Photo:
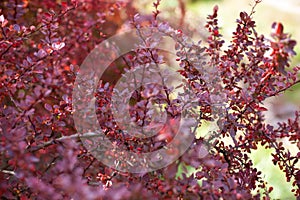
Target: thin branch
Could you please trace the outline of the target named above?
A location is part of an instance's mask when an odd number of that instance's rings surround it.
[[[25,35],[24,34],[24,38],[25,40],[27,36],[28,37],[39,31],[43,28],[51,24],[52,23],[52,19],[51,21],[45,24],[41,25],[36,29],[29,33]],[[68,14],[68,13],[76,8],[77,7],[72,7],[70,8],[64,12],[63,12],[56,16],[58,18],[64,17],[64,15]]]
[[[299,83],[300,83],[300,79],[296,81],[288,86],[283,88],[268,96],[269,97],[275,96],[276,95],[287,90],[292,87]]]
[[[34,130],[36,136],[37,134],[38,136],[38,133],[35,125],[29,115],[28,118],[28,119],[31,125],[33,130]]]
[[[2,58],[4,54],[6,54],[13,45],[14,44],[10,44],[5,50],[6,51],[3,51],[0,55],[0,60]]]
[[[39,151],[39,150],[47,147],[57,143],[57,142],[61,142],[65,140],[74,139],[86,138],[95,137],[99,136],[99,134],[94,132],[90,132],[88,133],[82,134],[78,133],[68,136],[63,136],[59,138],[53,139],[43,143],[37,146],[32,147],[27,151],[32,152]]]
[[[0,170],[0,172],[11,175],[15,176],[17,174],[13,171],[5,170]]]

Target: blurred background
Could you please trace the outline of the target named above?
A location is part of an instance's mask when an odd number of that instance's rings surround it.
[[[205,20],[208,14],[211,14],[214,6],[219,5],[219,23],[222,29],[222,33],[226,42],[230,41],[231,35],[235,28],[235,22],[241,11],[250,12],[254,4],[254,0],[166,0],[162,0],[160,8],[162,12],[161,17],[169,21],[175,28],[179,28],[184,30],[186,34],[192,34],[193,39],[204,39],[207,33],[204,28]],[[299,42],[295,49],[297,54],[292,60],[292,67],[300,64],[300,0],[263,0],[255,9],[254,19],[258,33],[263,34],[270,39],[271,26],[273,22],[281,22],[284,26],[284,32],[291,34],[293,39]],[[262,175],[270,186],[274,187],[271,197],[274,199],[295,199],[290,191],[293,184],[286,183],[285,176],[278,167],[273,165],[271,156],[272,150],[267,150],[261,147],[251,153],[251,157],[258,170],[262,171]],[[300,110],[300,83],[286,92],[275,98],[269,99],[265,102],[265,106],[269,109],[265,114],[267,122],[275,126],[280,122],[286,121],[289,117],[293,117],[296,110]],[[141,14],[150,15],[153,9],[151,0],[137,0],[132,2],[139,8]],[[283,141],[288,149],[294,154],[298,152],[298,148],[292,145],[287,141]],[[225,43],[224,49],[230,44]],[[177,22],[177,24],[172,24],[173,22]]]

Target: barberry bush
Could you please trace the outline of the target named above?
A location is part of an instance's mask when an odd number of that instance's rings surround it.
[[[300,150],[300,111],[295,110],[294,117],[276,126],[266,123],[264,114],[267,110],[263,104],[266,99],[280,95],[300,82],[298,77],[299,67],[291,67],[290,62],[295,53],[294,48],[297,42],[284,32],[283,24],[276,22],[271,26],[271,37],[267,38],[256,31],[253,17],[255,7],[260,1],[256,0],[251,13],[241,12],[236,22],[236,27],[229,46],[225,47],[225,42],[218,24],[218,6],[214,7],[206,22],[207,36],[202,42],[195,42],[188,38],[184,29],[172,28],[171,24],[185,24],[179,17],[180,22],[169,22],[160,18],[159,1],[153,2],[154,10],[151,16],[139,15],[137,10],[130,1],[115,2],[111,1],[76,0],[67,1],[5,0],[0,2],[0,64],[0,100],[1,115],[0,120],[0,194],[2,199],[262,199],[269,199],[273,189],[264,179],[260,171],[256,169],[249,155],[260,146],[274,150],[272,163],[285,173],[287,183],[292,181],[294,197],[300,197],[300,176],[299,161],[300,153],[293,155],[281,140],[285,139]],[[84,94],[73,94],[76,78],[81,72],[80,66],[97,45],[102,43],[112,36],[122,33],[128,27],[135,30],[140,41],[136,48],[117,59],[107,68],[98,83],[96,91],[92,91],[96,100],[96,111],[98,122],[105,135],[119,151],[113,151],[103,147],[104,155],[119,161],[108,166],[94,155],[86,143],[99,139],[95,132],[83,133],[76,128],[73,116],[80,109],[73,104],[74,97],[86,100]],[[117,104],[129,111],[130,121],[140,127],[149,126],[156,129],[155,112],[159,110],[166,113],[166,123],[157,131],[157,135],[146,138],[133,136],[116,122],[112,110],[113,94],[122,92],[113,89],[123,77],[122,74],[142,70],[148,71],[152,70],[163,83],[159,84],[153,83],[137,87],[128,100],[128,105]],[[174,139],[174,129],[179,129],[178,124],[182,118],[184,107],[189,107],[188,103],[198,105],[188,113],[197,122],[181,130],[192,139],[189,148],[181,155],[176,149],[167,153],[179,158],[169,165],[161,168],[155,166],[151,159],[144,163],[146,169],[156,169],[137,173],[124,170],[131,168],[138,160],[127,155],[126,151],[138,156],[144,152],[153,152],[163,148]],[[161,41],[163,35],[173,39],[175,55],[170,56],[156,48]],[[167,87],[168,69],[177,64],[176,74],[182,78],[176,80],[177,88]],[[218,128],[203,136],[196,131],[206,122],[215,122]],[[115,57],[114,51],[105,52],[107,59]],[[183,1],[179,1],[183,18],[185,9]],[[149,104],[156,104],[158,109],[149,108]],[[179,95],[174,94],[175,89],[181,89]],[[165,64],[164,69],[165,75],[159,71]],[[97,67],[103,67],[100,62]]]

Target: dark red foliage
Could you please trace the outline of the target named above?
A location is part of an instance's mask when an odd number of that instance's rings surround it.
[[[271,40],[257,33],[252,13],[241,12],[229,47],[224,49],[224,41],[218,25],[218,7],[213,8],[213,14],[208,16],[206,25],[209,35],[205,40],[208,44],[194,43],[186,39],[184,31],[171,28],[169,24],[160,19],[159,1],[155,1],[153,16],[139,16],[130,1],[108,1],[80,0],[61,1],[17,0],[5,0],[0,2],[0,126],[0,199],[197,199],[261,199],[270,199],[269,195],[273,188],[269,187],[249,157],[249,153],[259,145],[276,150],[272,161],[286,174],[286,181],[293,181],[295,196],[300,196],[300,176],[299,161],[300,153],[293,156],[280,140],[285,138],[300,148],[300,111],[295,111],[295,117],[275,127],[265,122],[263,101],[271,97],[276,96],[300,82],[297,77],[300,67],[288,68],[297,42],[284,32],[283,25],[277,22],[272,25]],[[81,64],[95,46],[110,37],[123,31],[127,25],[135,28],[143,42],[138,48],[116,60],[106,71],[95,95],[97,99],[97,116],[100,126],[117,148],[136,153],[151,152],[161,148],[170,142],[174,136],[173,129],[178,129],[182,109],[180,97],[172,97],[172,89],[154,84],[139,87],[132,95],[127,106],[132,120],[141,127],[151,124],[152,113],[148,105],[152,103],[162,104],[166,113],[166,123],[162,125],[156,135],[150,138],[137,138],[128,136],[113,119],[110,103],[115,85],[123,73],[146,64],[160,65],[168,62],[167,56],[155,48],[154,44],[159,43],[159,38],[152,38],[155,31],[146,37],[140,32],[143,27],[162,32],[175,40],[176,60],[180,67],[178,71],[194,95],[189,94],[184,90],[183,96],[195,96],[199,109],[194,115],[199,128],[203,121],[216,121],[220,129],[207,138],[202,137],[194,139],[189,149],[174,162],[166,167],[155,171],[136,174],[118,171],[98,161],[82,143],[74,125],[72,101],[73,86]],[[218,116],[218,108],[214,107],[215,102],[222,102],[223,114]],[[128,162],[120,163],[126,168],[131,158],[109,154]],[[179,1],[181,12],[184,17],[185,7],[183,1]],[[233,140],[230,144],[224,142],[224,137]],[[195,131],[188,129],[187,134],[195,134]],[[167,152],[176,156],[178,151]],[[205,56],[205,62],[198,57]],[[179,24],[185,25],[182,18]]]

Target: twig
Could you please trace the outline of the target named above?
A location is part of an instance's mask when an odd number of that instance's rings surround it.
[[[63,136],[59,138],[53,139],[43,143],[37,146],[32,147],[28,150],[31,152],[34,152],[44,148],[52,145],[58,142],[59,142],[70,139],[75,139],[86,138],[99,136],[99,134],[94,132],[88,132],[90,133],[81,134],[79,133],[68,136]]]
[[[15,176],[17,174],[13,171],[5,170],[0,170],[0,172],[11,175]]]

